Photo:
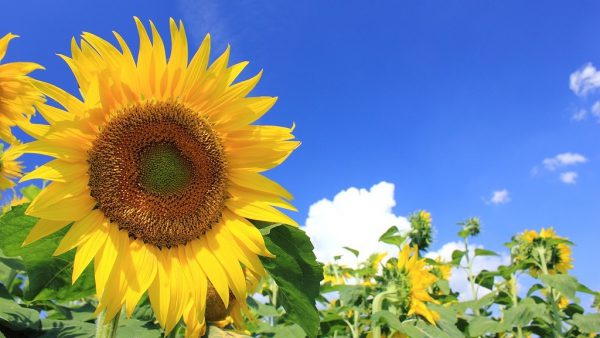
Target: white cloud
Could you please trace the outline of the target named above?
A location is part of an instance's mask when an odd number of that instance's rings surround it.
[[[591,109],[591,112],[595,117],[600,118],[600,101],[596,101],[593,105]]]
[[[453,268],[449,281],[451,288],[455,291],[461,292],[459,298],[461,301],[473,299],[473,294],[467,276],[467,272],[463,269]],[[482,270],[496,270],[498,266],[510,264],[510,256],[506,253],[500,253],[500,256],[479,256],[474,258],[472,262],[473,272],[475,276]],[[452,253],[456,250],[464,250],[464,244],[460,242],[451,242],[444,244],[438,251],[430,251],[425,256],[434,259],[438,257],[447,262],[452,260]],[[476,290],[478,298],[490,292],[487,289],[479,286]],[[475,248],[483,248],[483,246],[475,244],[470,244],[470,257],[472,257]],[[463,258],[461,264],[466,266],[466,258]]]
[[[560,167],[574,165],[587,162],[587,158],[581,154],[568,152],[559,154],[552,158],[548,158],[544,159],[542,163],[546,169],[552,171]]]
[[[581,109],[577,111],[572,115],[571,119],[575,121],[580,121],[584,120],[587,116],[587,110],[585,109]],[[600,106],[599,107],[600,109]]]
[[[577,172],[572,171],[568,171],[568,172],[561,173],[560,176],[561,181],[567,184],[575,184],[578,175]]]
[[[492,192],[491,198],[485,203],[490,204],[496,204],[494,205],[504,204],[510,202],[510,200],[509,193],[507,189],[501,189],[503,190],[499,190]]]
[[[341,247],[346,246],[356,249],[360,251],[359,259],[364,261],[371,253],[388,251],[391,255],[397,253],[395,247],[377,242],[380,235],[391,226],[396,225],[403,233],[411,227],[408,221],[405,217],[398,216],[393,213],[392,209],[396,204],[394,196],[395,185],[387,182],[381,182],[368,189],[359,189],[352,187],[337,194],[332,200],[323,199],[311,205],[304,229],[310,237],[315,247],[315,252],[319,260],[323,262],[332,262],[335,255],[343,255],[341,262],[352,266],[356,264],[356,260],[353,255]]]
[[[575,94],[580,96],[584,96],[590,92],[600,88],[600,73],[590,62],[584,66],[570,75],[570,88]]]

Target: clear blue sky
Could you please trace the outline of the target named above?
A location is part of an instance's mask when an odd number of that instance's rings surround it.
[[[219,51],[231,42],[233,60],[250,60],[249,76],[264,67],[265,75],[253,94],[278,95],[281,100],[262,122],[272,124],[297,125],[296,134],[303,143],[287,162],[269,174],[293,192],[299,212],[294,217],[302,224],[312,203],[352,186],[367,188],[383,180],[396,184],[396,214],[403,215],[422,208],[432,211],[437,227],[437,245],[455,239],[455,222],[470,216],[480,216],[485,227],[479,242],[498,250],[515,232],[550,225],[575,242],[575,274],[592,287],[600,290],[596,253],[600,231],[600,125],[593,116],[578,122],[571,118],[579,108],[590,109],[595,96],[578,97],[569,88],[569,75],[589,63],[600,66],[600,4],[596,1],[320,1],[219,1],[215,0],[143,1],[39,1],[4,2],[0,15],[0,35],[11,32],[22,36],[11,44],[6,61],[27,60],[39,62],[48,69],[35,75],[76,92],[75,82],[68,68],[54,53],[69,53],[70,38],[86,30],[110,39],[112,30],[120,31],[133,46],[137,41],[132,15],[154,20],[161,32],[167,32],[168,17],[184,20],[192,47],[196,48],[206,32],[211,32]],[[588,162],[552,172],[543,168],[542,160],[567,152],[582,154]],[[510,202],[499,205],[485,203],[493,191],[508,189]],[[567,170],[579,173],[575,185],[562,183],[558,174]],[[537,165],[539,174],[531,174]]]

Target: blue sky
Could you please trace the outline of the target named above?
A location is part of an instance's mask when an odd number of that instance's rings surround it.
[[[404,216],[417,209],[431,210],[437,230],[434,249],[456,239],[456,222],[471,216],[481,216],[484,230],[477,242],[497,251],[513,234],[526,228],[555,227],[558,233],[574,240],[575,274],[589,286],[600,290],[600,280],[594,268],[600,228],[600,121],[593,108],[599,97],[592,67],[600,65],[600,26],[597,19],[600,3],[593,1],[381,1],[370,4],[357,1],[212,1],[192,0],[166,1],[60,1],[25,1],[4,3],[0,12],[0,34],[12,32],[22,37],[11,43],[6,61],[27,60],[42,63],[47,69],[34,75],[76,93],[76,86],[70,71],[54,53],[68,53],[71,38],[86,30],[110,39],[112,30],[120,31],[133,46],[138,42],[132,16],[153,20],[161,31],[166,34],[169,17],[185,20],[191,46],[197,47],[205,33],[210,32],[219,52],[230,42],[233,61],[250,60],[246,78],[264,68],[264,76],[254,95],[277,95],[281,99],[261,123],[297,125],[296,135],[303,143],[289,160],[269,174],[293,192],[299,212],[293,216],[304,224],[311,205],[351,187],[368,189],[382,181],[395,185],[393,215]],[[570,89],[570,76],[588,65],[587,79]],[[505,203],[491,203],[493,191],[508,191]],[[580,154],[586,161],[568,162]],[[368,224],[362,225],[365,232],[373,231]]]

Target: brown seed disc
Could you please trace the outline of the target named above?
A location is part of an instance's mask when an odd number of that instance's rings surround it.
[[[180,104],[163,102],[128,107],[117,113],[101,130],[88,155],[90,192],[100,210],[122,230],[128,231],[131,236],[160,247],[171,247],[186,243],[202,235],[219,221],[227,196],[225,155],[220,139],[209,122],[199,114]]]

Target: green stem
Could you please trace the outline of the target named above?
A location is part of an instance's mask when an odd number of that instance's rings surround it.
[[[96,333],[95,338],[117,338],[117,333],[119,320],[121,313],[120,311],[115,315],[113,319],[105,323],[105,316],[106,314],[103,310],[99,315],[96,320]]]
[[[473,300],[477,300],[477,290],[472,269],[472,265],[473,263],[471,259],[470,259],[468,243],[468,239],[466,236],[464,239],[465,253],[465,255],[467,263],[467,273],[470,284]],[[476,314],[477,315],[479,315],[479,308]]]
[[[516,274],[512,274],[511,276],[510,283],[511,294],[513,303],[513,307],[518,305],[517,284]],[[519,324],[518,326],[517,324],[517,337],[519,338],[523,338],[523,334],[522,329]]]
[[[383,302],[388,295],[391,295],[395,293],[395,291],[383,291],[375,296],[373,300],[372,311],[372,315],[382,310]],[[372,338],[381,338],[381,327],[378,325],[373,325],[372,332]]]
[[[556,301],[556,296],[555,292],[553,288],[549,286],[546,287],[547,293],[547,298],[550,303],[551,307],[551,313],[554,323],[554,337],[563,337],[562,330],[562,320],[561,320],[557,302]],[[536,250],[540,259],[541,268],[544,275],[548,275],[547,263],[545,256],[545,248],[540,247]]]

